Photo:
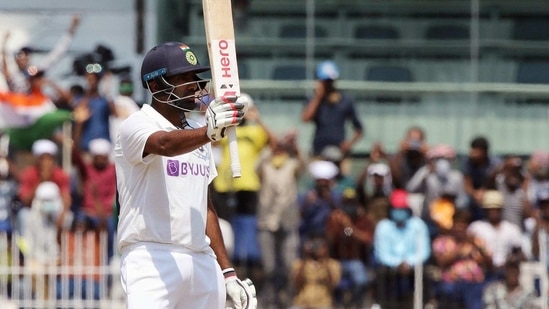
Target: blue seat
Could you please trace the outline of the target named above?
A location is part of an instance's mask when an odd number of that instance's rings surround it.
[[[400,38],[400,34],[396,28],[388,25],[358,25],[354,30],[354,38],[359,39],[396,39]]]
[[[411,71],[407,68],[402,66],[392,65],[375,65],[366,69],[365,75],[365,79],[369,81],[390,82],[413,82],[413,77]],[[378,95],[373,98],[376,102],[383,103],[398,103],[402,102],[404,98],[399,96],[389,95]],[[411,96],[405,99],[411,102],[418,102],[419,98]]]
[[[239,78],[242,79],[250,79],[249,67],[247,63],[242,62],[238,62],[238,70]]]
[[[517,83],[538,84],[549,84],[549,62],[531,61],[533,62],[523,62],[519,64],[517,75]]]
[[[409,82],[413,81],[413,77],[411,71],[407,68],[402,66],[388,65],[373,65],[375,66],[368,67],[365,73],[365,79],[371,81],[397,82]]]
[[[282,38],[291,38],[296,39],[305,38],[307,35],[307,28],[305,24],[285,24],[281,26],[279,36]],[[317,38],[323,38],[327,37],[327,30],[319,25],[315,25],[314,30],[314,36]]]
[[[272,74],[272,79],[277,80],[306,80],[306,69],[305,65],[281,65],[275,67]]]
[[[463,25],[447,24],[436,24],[428,27],[425,33],[425,38],[432,40],[468,40],[470,36],[469,28]]]
[[[513,32],[512,36],[514,40],[541,41],[545,41],[549,40],[549,19],[545,18],[537,18],[530,17],[526,18],[517,19],[514,24]]]

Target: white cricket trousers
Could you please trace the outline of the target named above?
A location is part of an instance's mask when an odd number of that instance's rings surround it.
[[[224,279],[219,265],[214,257],[206,253],[193,251],[175,245],[152,243],[138,243],[127,247],[122,250],[121,261],[121,278],[122,286],[126,294],[126,306],[130,309],[225,309],[226,293]]]

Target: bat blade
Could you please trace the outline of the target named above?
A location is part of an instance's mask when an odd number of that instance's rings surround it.
[[[231,0],[202,0],[206,37],[212,76],[212,87],[215,97],[226,96],[240,96],[240,88],[236,52],[234,28],[232,13]],[[235,127],[229,127],[227,131],[232,174],[236,178],[241,177],[241,171]]]

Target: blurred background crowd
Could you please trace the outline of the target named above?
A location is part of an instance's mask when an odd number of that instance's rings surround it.
[[[341,0],[341,15],[357,10],[354,23],[342,24],[357,31],[367,43],[372,43],[372,50],[356,57],[341,55],[342,50],[324,50],[331,35],[315,28],[333,16],[334,1],[307,1],[281,10],[273,0],[233,1],[238,40],[242,36],[241,71],[242,89],[253,105],[237,130],[243,177],[232,179],[226,139],[214,145],[219,176],[212,182],[211,191],[229,252],[240,276],[251,278],[256,284],[261,308],[547,308],[549,202],[549,146],[540,131],[547,131],[547,91],[537,84],[549,83],[549,70],[531,72],[529,97],[505,76],[515,71],[492,55],[481,57],[479,40],[502,31],[497,25],[520,27],[521,18],[541,22],[524,32],[532,37],[518,39],[543,46],[549,42],[548,30],[549,13],[541,1],[522,6],[515,17],[508,12],[517,8],[513,1],[500,7],[492,0],[485,8],[480,1],[450,1],[441,7],[435,0],[421,6],[418,1],[402,1],[401,13],[388,13],[393,3],[373,5],[371,15],[362,15],[363,5]],[[21,32],[15,27],[1,30],[0,153],[0,229],[8,246],[0,264],[22,266],[32,273],[46,266],[76,266],[93,269],[82,272],[75,268],[22,282],[20,274],[1,272],[1,296],[14,299],[112,298],[113,274],[99,267],[116,263],[116,187],[112,149],[120,122],[148,102],[141,89],[136,61],[120,62],[117,48],[91,36],[82,37],[81,23],[96,24],[84,11],[64,19],[67,23],[50,46],[19,45]],[[161,40],[181,40],[196,50],[202,63],[208,63],[197,1],[162,1],[156,6],[147,1],[126,1],[136,12],[136,55]],[[404,64],[405,56],[395,49],[414,50],[413,41],[388,49],[380,40],[396,41],[385,27],[358,27],[355,22],[367,19],[402,27],[427,20],[439,9],[445,14],[444,25],[432,34],[437,43],[420,47],[425,54],[414,60],[436,84],[425,92],[403,86],[414,82],[393,65],[381,69],[368,63],[389,50]],[[507,97],[492,96],[473,91],[449,96],[447,103],[459,106],[442,109],[429,104],[433,92],[446,91],[447,82],[480,85],[486,80],[507,86],[521,100],[510,108]],[[255,12],[271,11],[270,18],[292,21],[277,56],[269,57],[272,42],[259,40],[256,32],[271,31],[268,17],[262,28],[254,28]],[[347,75],[366,58],[374,84],[353,85]],[[549,50],[516,47],[515,52],[539,69]],[[158,23],[158,36],[142,38],[143,33],[151,33],[142,19],[149,14],[161,15],[172,8],[173,14]],[[506,118],[482,114],[482,103],[499,110]],[[79,40],[93,41],[87,51],[74,53]],[[277,73],[263,63],[271,61],[285,68]],[[469,27],[462,39],[450,36],[459,34],[464,20]],[[201,107],[187,116],[202,119]],[[381,123],[389,111],[397,111],[398,115]],[[53,74],[58,66],[64,66],[65,75]],[[413,15],[421,7],[424,15]],[[272,78],[261,77],[271,70]],[[418,103],[425,96],[426,107]],[[464,73],[470,80],[459,80]]]

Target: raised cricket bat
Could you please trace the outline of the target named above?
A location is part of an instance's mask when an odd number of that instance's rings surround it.
[[[212,87],[215,97],[240,95],[240,88],[235,43],[235,38],[231,4],[231,0],[202,0],[203,11],[207,44],[212,75]],[[241,177],[241,169],[235,127],[229,127],[227,130],[232,174],[234,178]]]

